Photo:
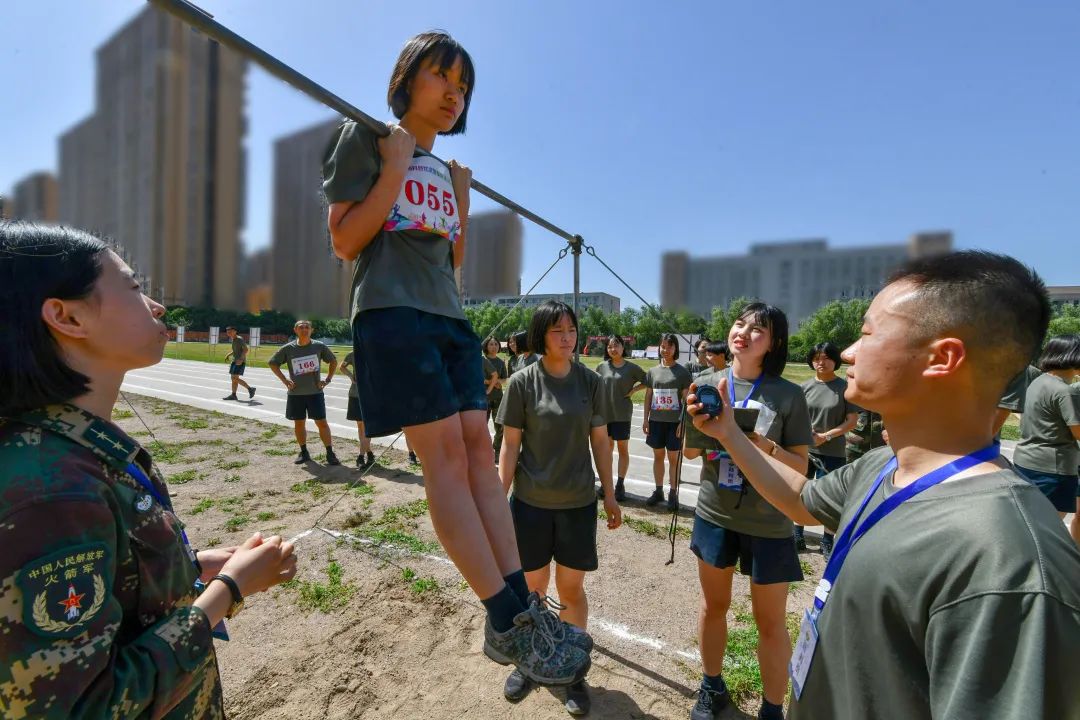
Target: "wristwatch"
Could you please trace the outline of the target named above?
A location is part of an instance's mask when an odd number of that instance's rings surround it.
[[[233,602],[226,614],[226,618],[231,619],[243,609],[244,605],[244,599],[235,581],[229,576],[222,574],[217,574],[210,581],[219,580],[227,586],[231,593]]]

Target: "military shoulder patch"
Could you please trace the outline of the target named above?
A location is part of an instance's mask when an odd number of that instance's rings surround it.
[[[16,575],[16,584],[22,593],[25,625],[32,631],[42,636],[56,638],[72,637],[86,631],[88,622],[99,614],[106,601],[105,570],[110,559],[108,548],[102,543],[88,543],[69,547],[26,564]]]

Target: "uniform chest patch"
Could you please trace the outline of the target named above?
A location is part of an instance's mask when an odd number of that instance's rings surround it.
[[[69,547],[26,564],[17,574],[16,584],[22,592],[25,624],[31,631],[46,637],[72,637],[86,630],[87,624],[99,614],[106,600],[105,575],[109,552],[103,543],[91,543]]]

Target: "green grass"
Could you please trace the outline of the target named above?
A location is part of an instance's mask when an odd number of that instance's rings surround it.
[[[652,537],[664,539],[668,539],[668,529],[665,525],[661,525],[646,519],[638,518],[628,515],[624,510],[622,517],[624,526],[636,532]],[[676,530],[677,536],[689,539],[692,533],[691,528],[681,523]],[[599,520],[607,522],[607,514],[603,509],[599,509],[597,514]]]
[[[402,530],[389,528],[376,528],[369,533],[369,538],[379,545],[394,545],[418,554],[434,552],[439,547],[437,543],[426,542],[409,533]]]
[[[384,510],[383,515],[373,524],[382,526],[399,524],[402,520],[418,518],[428,513],[428,503],[424,498],[407,503],[389,507]]]
[[[440,588],[438,582],[434,577],[418,578],[415,572],[410,568],[407,567],[402,570],[403,581],[409,584],[410,590],[417,596],[432,592],[436,591]]]
[[[202,342],[179,343],[169,342],[165,348],[164,357],[174,359],[193,360],[218,364],[227,364],[231,361],[225,359],[231,349],[227,340],[214,347]],[[266,368],[268,359],[277,351],[278,345],[250,349],[246,363],[248,367]],[[330,349],[337,357],[340,363],[344,358],[346,354],[352,351],[352,346],[330,345]],[[222,379],[227,382],[228,377],[224,369]]]
[[[724,662],[724,679],[732,698],[737,702],[753,696],[760,696],[763,692],[757,654],[759,634],[751,612],[742,608],[735,610],[734,618],[735,622],[729,624],[728,639]]]
[[[271,426],[261,434],[262,439],[271,439],[275,437],[278,433],[280,431],[280,427],[275,425],[276,426]]]
[[[215,547],[221,544],[221,539],[217,537],[210,537],[206,542],[206,547]]]
[[[342,582],[343,571],[339,563],[331,559],[325,571],[329,580],[325,583],[294,579],[282,584],[282,588],[295,589],[298,594],[298,606],[304,610],[318,610],[323,613],[327,613],[346,604],[356,591],[356,587],[351,584]]]
[[[280,457],[291,456],[298,453],[299,451],[297,447],[283,447],[279,448],[270,448],[265,450],[265,454],[269,456]]]
[[[271,520],[276,518],[276,514],[271,511],[265,511],[259,512],[256,516],[256,520],[263,522]]]
[[[249,516],[242,514],[240,515],[235,515],[229,518],[224,525],[224,529],[230,532],[234,532],[240,529],[251,521]]]
[[[168,484],[175,485],[185,484],[194,480],[197,479],[198,475],[197,471],[193,469],[189,469],[172,475],[167,478]]]
[[[304,481],[293,484],[289,489],[293,492],[304,494],[310,494],[312,498],[318,500],[327,494],[326,487],[316,479],[309,479]]]
[[[120,420],[129,419],[135,416],[131,410],[117,409],[112,410],[112,420]]]
[[[231,461],[219,461],[218,468],[225,470],[233,470],[245,467],[250,464],[248,460],[235,460]]]
[[[200,501],[191,509],[190,514],[199,514],[213,507],[215,501],[209,497]]]
[[[178,414],[168,415],[168,419],[172,420],[178,424],[181,428],[191,430],[209,429],[209,422],[204,418],[191,418],[187,416]]]
[[[355,486],[351,490],[352,493],[357,496],[369,496],[375,493],[375,489],[373,485],[366,483]]]
[[[804,559],[800,558],[799,563],[800,563],[800,567],[804,575],[809,576],[816,574],[816,572],[810,562]]]
[[[223,482],[230,483],[238,482],[242,478],[237,474],[229,474],[224,478]]]

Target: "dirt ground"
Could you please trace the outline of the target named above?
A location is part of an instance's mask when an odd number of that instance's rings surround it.
[[[420,468],[408,465],[405,455],[391,450],[363,480],[353,465],[358,444],[335,442],[343,467],[324,467],[320,452],[309,465],[294,466],[295,443],[288,429],[128,394],[153,436],[122,399],[113,415],[118,424],[150,448],[169,483],[177,510],[195,547],[236,545],[257,530],[296,539],[301,569],[293,583],[250,598],[243,613],[229,624],[232,642],[217,642],[227,713],[238,720],[301,718],[510,719],[544,720],[567,717],[559,690],[538,689],[514,706],[501,697],[507,671],[482,655],[483,609],[439,548],[426,511]],[[687,718],[700,677],[696,633],[699,598],[695,559],[687,547],[691,515],[683,513],[672,565],[666,533],[670,516],[630,502],[624,509],[627,522],[617,531],[599,530],[600,568],[585,581],[590,604],[590,630],[597,644],[588,681],[592,691],[593,719]],[[760,694],[747,580],[736,574],[725,676],[741,710],[732,708],[725,718],[755,717]],[[788,606],[790,628],[807,605],[824,565],[819,553],[802,554],[807,580],[792,585]],[[309,427],[309,445],[319,447],[313,425]]]

